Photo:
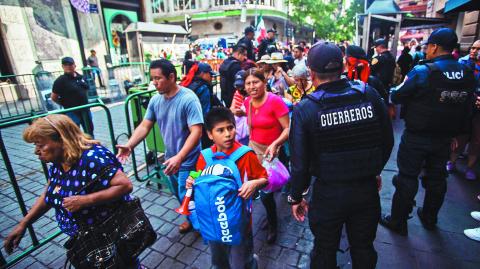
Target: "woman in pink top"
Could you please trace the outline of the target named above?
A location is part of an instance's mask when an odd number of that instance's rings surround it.
[[[261,69],[251,68],[245,72],[245,89],[250,96],[246,99],[244,103],[250,128],[250,140],[249,145],[255,152],[262,163],[264,157],[268,161],[274,160],[278,155],[283,143],[287,141],[289,132],[289,110],[281,98],[274,94],[267,92],[267,85],[264,73]],[[268,229],[267,242],[271,243],[275,242],[277,233],[277,221],[276,206],[273,193],[263,194],[261,200],[266,209]]]

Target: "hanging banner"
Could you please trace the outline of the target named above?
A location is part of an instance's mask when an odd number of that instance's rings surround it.
[[[70,0],[71,4],[79,11],[83,13],[89,13],[90,11],[90,7],[89,0]]]

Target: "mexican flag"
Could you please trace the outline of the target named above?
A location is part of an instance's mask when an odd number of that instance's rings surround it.
[[[264,16],[260,15],[256,26],[255,40],[256,40],[258,44],[260,44],[262,40],[266,38],[266,30],[264,22],[263,17]]]

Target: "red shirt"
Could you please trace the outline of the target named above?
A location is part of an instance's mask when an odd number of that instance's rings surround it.
[[[239,91],[237,89],[234,94],[232,105],[234,109],[240,109],[243,104],[245,97],[241,95]]]
[[[268,178],[267,172],[261,164],[258,159],[256,155],[252,150],[240,158],[236,163],[240,173],[242,182],[244,182],[244,175],[246,175],[249,180],[253,180],[263,178]],[[205,169],[206,164],[205,160],[202,154],[200,154],[196,166],[196,171]],[[225,153],[229,155],[237,149],[243,145],[236,141],[233,146],[230,150]],[[217,152],[217,148],[215,144],[211,148],[213,153]]]
[[[288,114],[289,110],[287,106],[284,102],[281,97],[271,93],[268,93],[267,99],[264,104],[259,107],[252,107],[251,124],[252,130],[250,136],[250,140],[252,140],[263,145],[270,145],[280,136],[283,131],[283,127],[278,119]],[[250,113],[249,109],[251,97],[247,97],[244,103],[247,115]]]

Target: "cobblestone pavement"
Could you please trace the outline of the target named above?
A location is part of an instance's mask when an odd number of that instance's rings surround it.
[[[451,175],[448,180],[449,186],[444,205],[440,213],[437,231],[431,232],[423,229],[416,215],[409,222],[409,237],[398,236],[381,227],[378,228],[375,246],[379,255],[377,268],[480,268],[480,243],[470,240],[463,235],[463,229],[479,226],[469,215],[470,211],[479,210],[480,205],[475,198],[480,191],[480,181],[471,182],[464,180],[461,175]],[[176,226],[185,220],[172,210],[178,206],[177,201],[169,194],[148,186],[144,183],[134,182],[135,188],[133,194],[141,198],[143,206],[159,236],[157,242],[141,255],[141,262],[148,268],[210,268],[209,249],[195,233],[179,234]],[[258,228],[265,218],[265,211],[259,200],[254,202],[254,238],[255,252],[259,257],[260,268],[307,268],[309,264],[309,253],[313,245],[313,237],[308,227],[308,222],[298,223],[292,219],[284,194],[278,193],[276,197],[279,217],[279,233],[277,242],[272,245],[266,244],[266,232]],[[36,198],[43,190],[45,182],[40,163],[33,154],[33,147],[21,141],[21,133],[25,126],[17,126],[0,131],[4,140],[24,198],[28,207],[32,205]],[[22,216],[2,160],[0,167],[0,236],[1,242]],[[65,252],[62,246],[67,237],[61,235],[19,262],[12,268],[61,268],[65,261]],[[389,211],[394,189],[390,180],[396,172],[396,148],[383,173],[383,188],[381,192],[381,200],[384,213]],[[44,238],[58,230],[51,211],[33,225],[39,238]],[[104,112],[98,110],[94,115],[95,137],[111,148]],[[124,109],[123,104],[110,107],[113,119],[115,135],[126,132]],[[352,268],[351,264],[346,236],[344,232],[337,257],[340,268]],[[32,244],[27,232],[20,246],[20,251],[28,248]],[[395,122],[397,146],[400,137],[401,123]],[[420,187],[417,202],[420,206],[425,192]],[[7,256],[2,248],[3,257],[10,258],[15,256]],[[130,171],[132,166],[126,165],[126,172]],[[138,149],[137,156],[141,158],[141,153]],[[460,165],[460,170],[465,169]]]

